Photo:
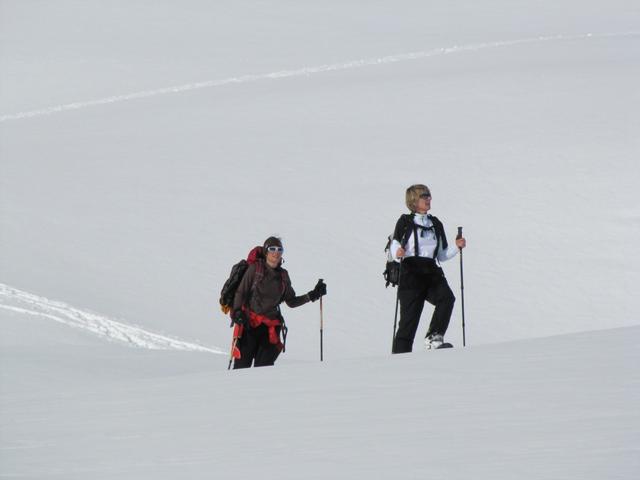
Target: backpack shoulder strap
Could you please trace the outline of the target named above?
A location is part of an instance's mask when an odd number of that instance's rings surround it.
[[[414,254],[416,257],[419,256],[418,233],[418,225],[415,223],[413,214],[404,214],[401,218],[403,219],[405,226],[405,233],[400,245],[404,248],[410,237],[413,232],[414,239]]]
[[[252,286],[252,290],[254,289],[257,284],[261,282],[264,277],[264,269],[265,267],[263,261],[260,259],[254,263],[255,267],[255,272],[253,281]]]
[[[250,289],[248,290],[247,295],[245,299],[245,304],[248,305],[256,289],[257,284],[261,281],[264,276],[264,265],[261,259],[258,259],[251,264],[255,268],[253,277]]]

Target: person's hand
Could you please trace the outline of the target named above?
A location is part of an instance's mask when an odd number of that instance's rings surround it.
[[[308,294],[310,300],[314,302],[327,293],[327,289],[326,285],[322,279],[319,279],[316,285],[313,290],[309,291]]]
[[[406,252],[405,252],[404,248],[400,247],[397,251],[396,254],[396,258],[402,258],[404,257]]]
[[[239,325],[244,326],[248,323],[247,321],[247,317],[244,311],[240,309],[237,310],[233,312],[233,322]]]
[[[456,239],[456,246],[460,249],[462,249],[466,247],[466,239],[462,237]]]

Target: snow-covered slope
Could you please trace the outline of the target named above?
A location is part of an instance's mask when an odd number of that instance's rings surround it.
[[[304,293],[321,277],[330,285],[326,305],[326,346],[329,359],[386,353],[393,322],[394,291],[384,289],[381,274],[385,239],[403,208],[403,191],[409,183],[426,182],[434,192],[433,213],[443,219],[450,237],[463,225],[470,244],[464,259],[469,338],[473,344],[635,324],[639,304],[630,287],[640,281],[640,260],[631,254],[638,240],[640,209],[637,201],[640,62],[640,13],[632,1],[540,3],[494,1],[477,3],[404,1],[386,4],[297,2],[274,6],[246,0],[225,6],[196,1],[160,6],[153,2],[61,2],[39,5],[2,1],[1,204],[1,281],[8,286],[149,329],[225,350],[229,339],[228,323],[217,310],[217,296],[232,264],[272,233],[284,236],[287,263],[295,288]],[[315,358],[319,311],[316,304],[286,313],[291,329],[290,350],[282,362]],[[457,259],[445,266],[452,287],[459,288]],[[460,317],[456,308],[450,339],[460,343]]]
[[[640,303],[634,289],[640,281],[638,183],[640,179],[640,8],[633,0],[538,2],[520,0],[352,2],[152,1],[31,2],[0,0],[0,394],[0,476],[41,478],[167,478],[256,472],[260,465],[247,463],[257,449],[266,453],[273,476],[311,477],[326,473],[387,478],[409,471],[416,479],[430,471],[485,478],[628,478],[638,467],[637,377],[633,370]],[[382,284],[383,245],[404,205],[403,189],[416,182],[429,184],[434,195],[432,212],[443,220],[450,238],[461,224],[468,240],[464,264],[468,350],[390,358],[395,292]],[[285,311],[290,329],[287,350],[274,369],[228,374],[225,370],[230,331],[216,301],[231,265],[273,233],[284,237],[286,266],[298,292],[308,291],[321,276],[330,288],[324,304],[324,365],[318,365],[318,304]],[[459,347],[462,339],[459,303],[447,338]],[[459,292],[459,262],[443,265],[454,291]],[[418,334],[425,335],[428,311]],[[434,435],[446,423],[447,435]]]
[[[33,318],[37,324],[27,337],[3,339],[0,410],[0,470],[3,478],[93,479],[244,478],[387,478],[516,479],[635,479],[640,466],[639,361],[640,328],[628,328],[409,355],[283,365],[273,368],[233,372],[222,371],[216,357],[206,353],[157,351],[128,348],[96,341],[70,342],[68,328]],[[24,321],[17,318],[8,321],[13,327],[24,326]]]

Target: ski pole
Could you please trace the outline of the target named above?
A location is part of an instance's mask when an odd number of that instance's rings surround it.
[[[392,355],[394,352],[395,338],[397,323],[398,308],[399,302],[399,292],[397,292],[396,295],[395,313],[394,318],[394,323],[392,341]]]
[[[402,265],[402,258],[400,258],[398,273],[398,280],[396,296],[396,301],[394,319],[393,333],[392,342],[392,354],[394,353],[394,349],[395,339],[397,324],[398,313],[399,303],[399,289],[400,277]]]
[[[321,295],[320,300],[320,357],[321,363],[323,360],[323,299]],[[321,283],[324,280],[320,279]]]
[[[233,359],[233,353],[236,347],[237,343],[237,339],[235,336],[233,339],[229,357],[228,370],[230,370],[232,365]]]
[[[463,271],[463,253],[462,248],[459,248],[460,256],[460,271],[461,293],[461,298],[462,320],[463,346],[466,346],[465,318],[464,290]],[[456,239],[462,238],[462,228],[464,227],[458,226],[458,233]]]
[[[228,370],[230,370],[234,358],[240,358],[240,353],[237,348],[237,344],[239,339],[242,335],[243,330],[242,326],[234,323],[233,338],[229,358]]]

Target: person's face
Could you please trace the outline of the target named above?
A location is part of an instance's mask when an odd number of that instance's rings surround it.
[[[272,267],[276,267],[280,263],[283,253],[283,248],[276,246],[267,247],[266,258],[268,265]]]
[[[416,210],[417,210],[417,212],[421,214],[425,214],[430,210],[431,206],[431,194],[429,193],[424,193],[419,197]]]

